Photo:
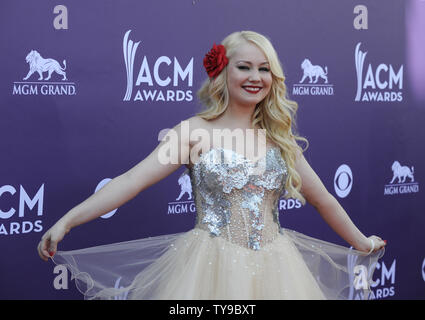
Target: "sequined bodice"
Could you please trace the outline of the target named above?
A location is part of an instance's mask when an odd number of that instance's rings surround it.
[[[287,168],[278,147],[269,147],[265,156],[255,161],[248,159],[232,150],[220,148],[213,148],[201,155],[199,159],[189,171],[197,213],[196,227],[207,231],[213,236],[223,237],[231,242],[254,250],[258,250],[267,243],[272,241],[280,231],[277,203],[283,190],[287,175]]]

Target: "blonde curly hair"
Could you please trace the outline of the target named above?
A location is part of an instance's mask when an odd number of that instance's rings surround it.
[[[296,154],[304,152],[308,147],[308,140],[296,134],[296,123],[295,121],[298,104],[294,101],[289,100],[285,83],[285,77],[278,57],[276,52],[268,38],[256,32],[250,31],[240,31],[228,35],[221,43],[226,49],[226,56],[230,59],[237,50],[240,45],[247,42],[253,43],[259,47],[265,55],[269,63],[272,76],[272,83],[269,94],[256,106],[252,119],[252,126],[265,129],[267,138],[276,143],[280,148],[282,157],[285,161],[287,166],[288,174],[285,186],[286,191],[285,198],[295,198],[300,200],[303,205],[306,201],[300,191],[302,183],[301,177],[295,169]],[[206,109],[196,114],[206,120],[214,119],[221,115],[227,108],[229,101],[229,94],[227,86],[227,65],[218,76],[213,80],[209,78],[206,79],[197,93],[200,100],[206,107]],[[298,144],[296,140],[306,142],[304,150]]]

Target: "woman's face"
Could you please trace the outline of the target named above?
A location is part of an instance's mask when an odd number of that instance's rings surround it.
[[[269,64],[264,54],[256,45],[249,42],[245,42],[240,45],[234,55],[229,60],[227,72],[227,84],[229,92],[229,104],[247,105],[251,106],[259,103],[267,96],[270,90],[272,82],[272,76]]]

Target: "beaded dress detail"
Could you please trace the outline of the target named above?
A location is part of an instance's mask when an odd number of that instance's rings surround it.
[[[195,191],[194,196],[197,209],[197,222],[195,227],[209,231],[212,236],[220,236],[233,243],[255,250],[260,250],[261,246],[272,241],[280,231],[277,206],[277,202],[282,191],[287,174],[286,166],[277,147],[271,147],[266,154],[266,159],[262,158],[255,162],[231,150],[220,148],[215,148],[202,155],[197,163],[191,169],[190,176]]]
[[[58,251],[53,258],[54,263],[65,265],[70,271],[79,291],[84,294],[84,299],[365,299],[370,298],[370,284],[376,263],[383,254],[383,249],[370,255],[342,246],[310,237],[298,232],[280,227],[278,201],[283,195],[287,174],[287,166],[277,145],[267,148],[265,156],[253,161],[229,149],[213,148],[201,155],[198,162],[185,171],[190,177],[197,214],[194,228],[186,232],[158,236],[71,251]]]

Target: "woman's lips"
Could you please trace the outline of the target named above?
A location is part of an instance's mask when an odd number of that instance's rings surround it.
[[[261,87],[251,86],[244,86],[244,88],[243,86],[244,90],[252,94],[256,94],[257,93],[262,89]]]

